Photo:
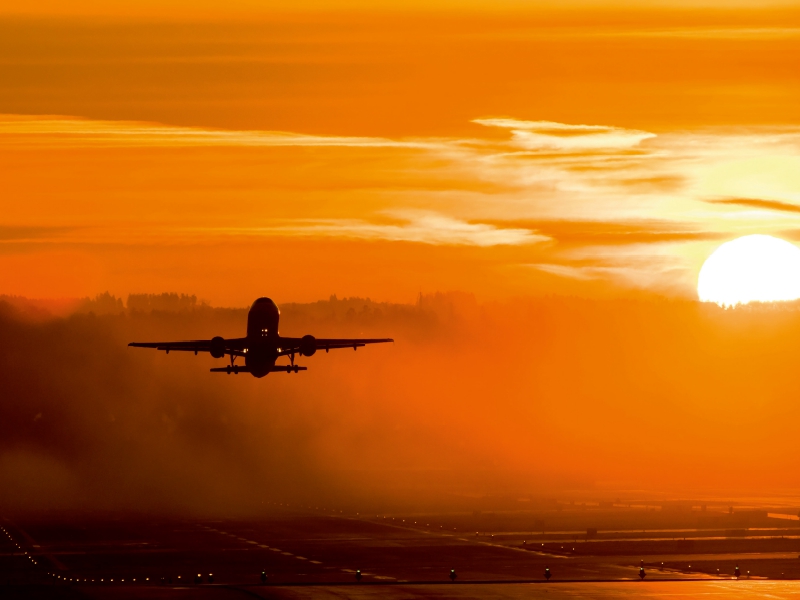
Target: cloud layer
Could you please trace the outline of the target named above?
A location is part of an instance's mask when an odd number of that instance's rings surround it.
[[[162,260],[178,260],[176,249],[194,247],[204,256],[220,243],[236,245],[245,255],[281,245],[312,275],[320,243],[368,245],[376,265],[386,259],[409,273],[420,272],[411,259],[400,267],[394,251],[373,249],[418,244],[442,248],[482,248],[488,252],[482,260],[483,281],[506,279],[512,270],[520,277],[488,286],[503,293],[541,293],[550,285],[564,292],[557,280],[596,281],[621,290],[636,288],[691,297],[701,263],[719,241],[750,233],[776,233],[797,229],[800,181],[800,130],[793,127],[721,128],[659,134],[610,126],[492,118],[474,120],[489,136],[402,139],[326,136],[260,131],[229,131],[135,122],[96,121],[63,117],[0,117],[0,152],[9,158],[5,172],[9,195],[29,198],[43,209],[32,214],[23,203],[9,208],[0,244],[10,265],[21,252],[77,251],[99,261],[137,248],[162,252]],[[459,267],[448,267],[455,286],[480,292],[470,280],[472,255],[462,254]],[[530,264],[557,279],[530,279]],[[32,180],[33,169],[46,166],[51,176]],[[409,291],[421,284],[412,280],[398,282]],[[8,292],[32,293],[22,285]]]

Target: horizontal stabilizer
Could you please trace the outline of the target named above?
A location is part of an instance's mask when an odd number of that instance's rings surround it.
[[[236,365],[232,366],[228,365],[230,366],[219,368],[211,368],[210,371],[213,372],[224,372],[229,374],[232,373],[237,374],[241,372],[245,373],[249,373],[250,369],[245,366],[240,366]]]
[[[247,373],[251,372],[249,368],[245,366],[233,365],[227,365],[229,366],[218,368],[211,368],[210,372],[221,372],[229,374]],[[268,372],[298,372],[307,370],[307,367],[286,365],[287,366],[273,366],[268,369]]]
[[[297,366],[292,366],[289,365],[285,366],[274,366],[269,369],[270,372],[294,372],[303,371],[307,370],[307,367]]]

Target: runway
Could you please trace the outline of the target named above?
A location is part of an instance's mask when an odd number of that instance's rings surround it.
[[[295,507],[278,507],[256,520],[157,519],[131,516],[95,515],[5,520],[0,545],[0,585],[5,584],[9,597],[124,598],[400,598],[615,598],[628,596],[642,598],[695,598],[699,595],[735,598],[792,598],[800,587],[800,571],[798,553],[786,549],[799,543],[795,536],[769,538],[776,548],[763,552],[752,551],[769,543],[762,536],[752,539],[708,539],[707,544],[727,544],[729,552],[704,553],[700,538],[695,552],[678,551],[673,540],[593,541],[584,539],[530,543],[518,539],[520,524],[531,518],[524,513],[507,515],[509,532],[466,531],[473,514],[407,515],[361,514]],[[631,554],[631,544],[647,544],[648,554]],[[740,566],[742,579],[733,580],[734,567]],[[644,582],[638,576],[642,562],[647,573]],[[552,578],[545,580],[545,568],[549,568]]]

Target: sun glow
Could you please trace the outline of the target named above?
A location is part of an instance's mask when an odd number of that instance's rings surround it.
[[[698,280],[698,294],[701,301],[714,302],[722,306],[731,306],[757,301],[761,302],[794,300],[800,298],[800,249],[790,242],[767,235],[748,235],[723,244],[710,255],[701,268]]]

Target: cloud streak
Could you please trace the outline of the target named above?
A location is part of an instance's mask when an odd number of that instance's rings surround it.
[[[507,118],[489,118],[485,119],[474,119],[474,123],[490,127],[496,127],[511,130],[513,143],[527,150],[543,150],[568,152],[592,150],[618,150],[634,148],[647,139],[657,137],[653,133],[614,127],[591,125],[573,125],[547,121],[524,121]]]
[[[421,149],[438,146],[435,142],[391,140],[386,138],[342,136],[318,136],[276,131],[238,131],[172,126],[162,124],[131,121],[101,121],[58,116],[28,117],[13,115],[0,115],[0,135],[6,144],[35,146],[102,147],[285,147],[293,146],[308,147],[404,148]]]
[[[223,239],[252,240],[275,238],[338,238],[367,241],[402,242],[438,245],[489,247],[498,246],[517,246],[542,243],[552,239],[530,228],[501,224],[469,222],[433,212],[398,210],[378,216],[382,222],[365,219],[299,219],[285,220],[266,226],[246,226],[161,227],[144,230],[132,227],[56,228],[0,228],[0,245],[70,245],[163,244],[196,244]],[[394,222],[386,223],[387,218]]]
[[[397,139],[385,137],[326,136],[264,131],[230,131],[136,122],[95,121],[70,117],[12,116],[0,117],[0,153],[6,153],[8,197],[24,198],[46,209],[34,219],[21,201],[10,203],[0,235],[4,252],[78,245],[97,255],[90,247],[163,248],[165,256],[181,245],[208,248],[224,239],[258,246],[274,242],[295,244],[294,256],[303,261],[296,248],[310,241],[340,240],[357,244],[390,243],[445,247],[456,246],[485,249],[496,263],[497,288],[504,268],[541,263],[550,274],[575,279],[575,260],[593,260],[589,276],[628,288],[627,266],[642,274],[642,281],[694,295],[696,272],[717,241],[751,233],[775,234],[796,229],[800,127],[721,128],[663,133],[598,124],[575,124],[507,118],[480,118],[473,122],[494,135]],[[43,179],[15,168],[23,147],[41,155],[46,169],[67,165]],[[470,289],[470,269],[464,266],[457,286]],[[664,281],[647,276],[647,261]],[[137,210],[120,212],[123,206],[137,206]]]
[[[510,221],[491,221],[490,223],[499,227],[517,227],[536,231],[557,241],[561,244],[580,245],[604,245],[609,246],[672,242],[700,241],[720,239],[721,233],[694,229],[672,221],[659,221],[655,220],[619,222],[587,221],[568,221],[564,220],[542,221],[508,220]]]
[[[463,245],[485,247],[509,245],[514,246],[541,243],[551,239],[530,229],[517,227],[500,227],[491,224],[466,222],[440,214],[420,211],[396,211],[389,214],[402,222],[395,224],[377,223],[355,219],[296,220],[290,224],[261,227],[220,229],[207,230],[208,233],[235,236],[284,236],[333,237],[375,241],[406,242],[440,245]]]
[[[790,213],[800,213],[800,206],[790,203],[773,200],[768,200],[749,198],[726,198],[722,199],[711,199],[705,201],[712,204],[743,207]]]

